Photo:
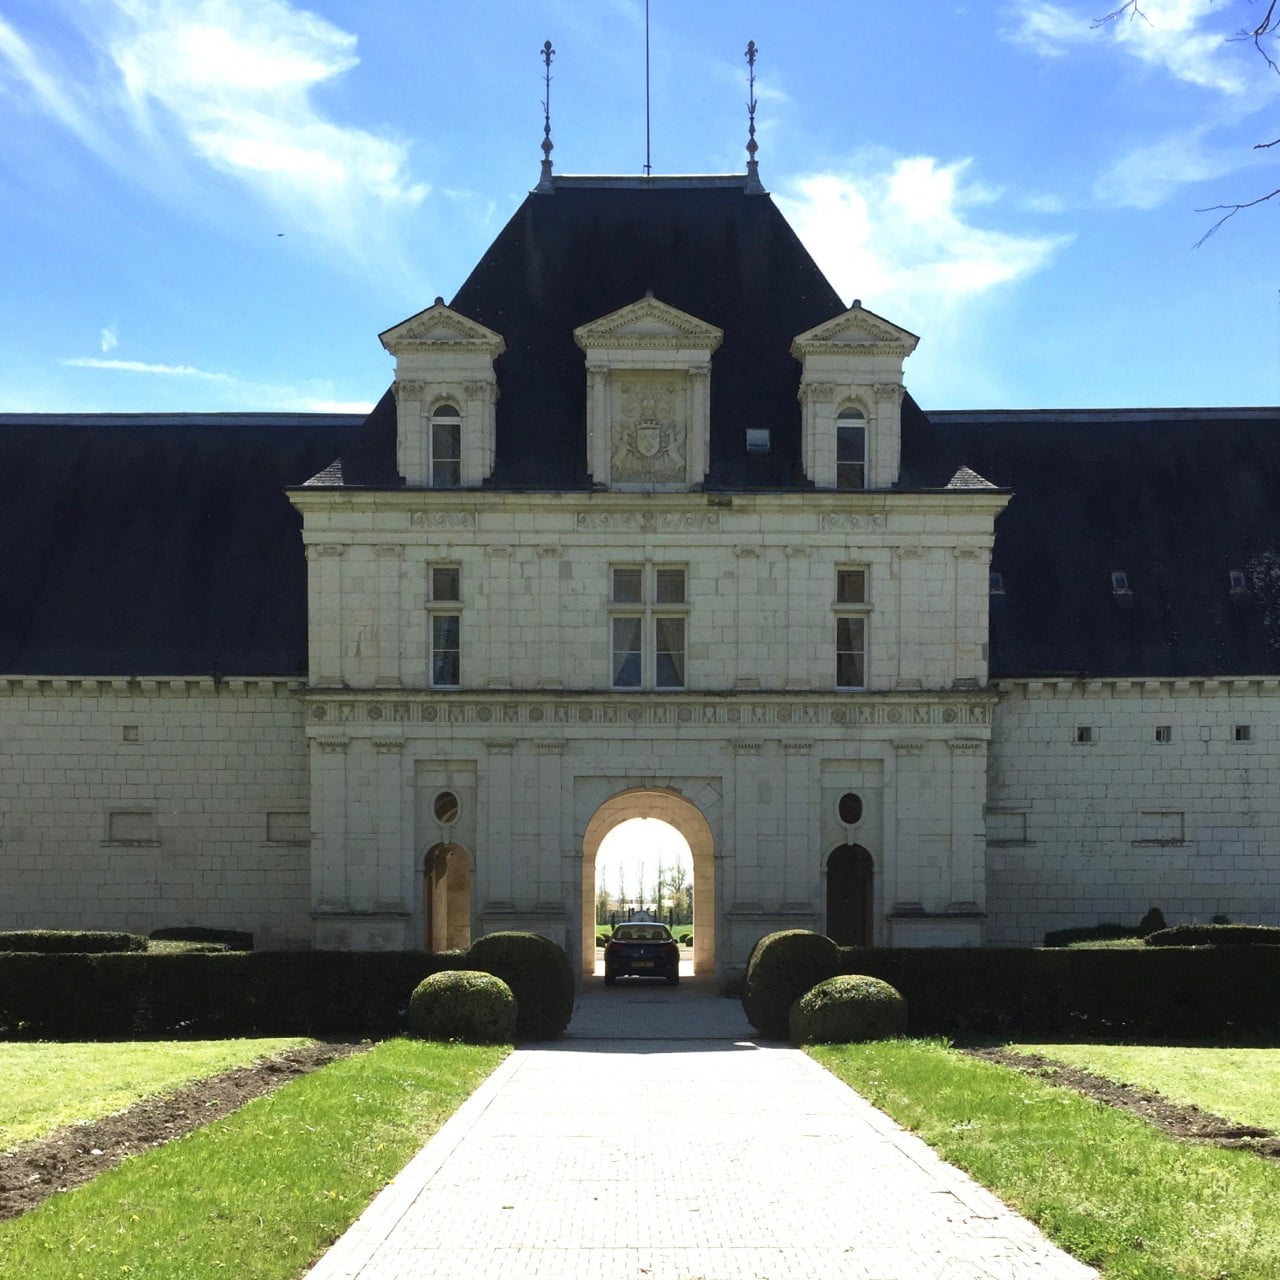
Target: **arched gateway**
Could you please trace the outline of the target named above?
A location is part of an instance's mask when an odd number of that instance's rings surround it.
[[[597,854],[604,837],[622,822],[637,818],[649,818],[665,822],[679,832],[689,846],[693,863],[693,901],[694,973],[711,974],[716,971],[714,839],[710,825],[698,807],[677,791],[663,788],[641,788],[619,792],[599,806],[587,825],[582,844],[582,963],[584,977],[593,975],[595,950],[595,895]]]

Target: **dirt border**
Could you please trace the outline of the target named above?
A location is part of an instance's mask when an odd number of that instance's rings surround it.
[[[83,1184],[132,1155],[166,1144],[227,1115],[254,1098],[264,1096],[304,1074],[372,1046],[369,1042],[319,1042],[292,1048],[267,1058],[197,1081],[171,1093],[143,1099],[120,1112],[92,1121],[71,1125],[6,1152],[0,1152],[0,1221],[17,1217],[56,1193]]]
[[[1028,1054],[998,1047],[969,1047],[961,1050],[971,1056],[1041,1078],[1050,1083],[1070,1088],[1093,1100],[1136,1114],[1163,1132],[1178,1139],[1229,1148],[1246,1149],[1268,1158],[1280,1159],[1280,1137],[1270,1130],[1239,1124],[1191,1105],[1173,1102],[1157,1092],[1114,1081],[1038,1054]]]

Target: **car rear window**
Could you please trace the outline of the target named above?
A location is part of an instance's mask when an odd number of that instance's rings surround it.
[[[612,936],[615,941],[626,942],[655,942],[672,940],[668,928],[662,925],[642,926],[620,926],[614,929]]]

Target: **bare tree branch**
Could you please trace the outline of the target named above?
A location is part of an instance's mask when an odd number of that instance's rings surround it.
[[[1150,20],[1140,5],[1137,0],[1127,0],[1121,6],[1109,13],[1099,18],[1094,19],[1091,24],[1095,29],[1126,16],[1131,21],[1138,17],[1151,26]]]
[[[1224,224],[1242,210],[1246,210],[1267,202],[1280,195],[1280,187],[1269,193],[1246,202],[1209,206],[1197,209],[1196,213],[1204,213],[1222,210],[1227,210],[1200,238],[1193,247],[1198,248],[1206,242]]]

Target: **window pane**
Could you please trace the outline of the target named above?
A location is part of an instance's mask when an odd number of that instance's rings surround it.
[[[837,588],[836,599],[838,603],[859,604],[866,602],[866,574],[864,570],[837,570]]]
[[[642,620],[638,617],[612,618],[612,683],[615,687],[638,688],[641,683],[641,646]]]
[[[642,599],[642,581],[643,571],[639,568],[617,568],[612,571],[612,601],[616,603],[640,603]]]
[[[861,489],[865,487],[865,427],[838,425],[836,434],[837,438],[837,489]]]
[[[685,620],[681,617],[657,617],[655,622],[656,656],[655,685],[659,688],[682,688],[685,684]]]
[[[432,415],[433,419],[440,419],[444,418],[453,419],[458,419],[460,416],[460,411],[456,406],[449,404],[441,404],[433,411]]]
[[[460,488],[460,425],[433,423],[431,431],[431,486],[437,488]]]
[[[438,567],[432,569],[431,584],[431,599],[435,601],[460,601],[460,570],[455,567],[442,568]]]
[[[458,687],[460,683],[460,615],[434,614],[432,618],[432,644],[431,683],[437,687]]]
[[[659,603],[685,603],[685,573],[683,569],[656,569],[655,600]]]
[[[836,618],[836,683],[839,688],[853,689],[864,687],[865,621],[861,618]]]

